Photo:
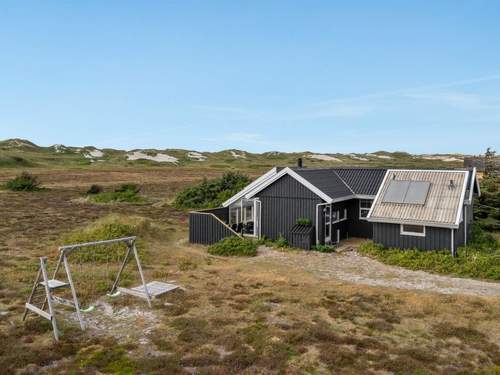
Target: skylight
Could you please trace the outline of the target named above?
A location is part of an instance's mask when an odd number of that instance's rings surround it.
[[[384,195],[382,202],[386,203],[415,204],[424,205],[427,197],[430,186],[430,182],[426,181],[391,180]]]

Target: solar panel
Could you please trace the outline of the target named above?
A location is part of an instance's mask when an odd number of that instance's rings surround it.
[[[387,203],[412,204],[417,204],[424,205],[426,200],[430,186],[430,182],[424,181],[391,180],[383,197],[382,202]]]
[[[382,202],[389,203],[403,203],[407,191],[410,183],[410,181],[395,180],[391,180],[384,195]]]
[[[403,203],[412,204],[417,204],[424,205],[426,200],[430,186],[430,182],[424,181],[411,181],[405,196]]]

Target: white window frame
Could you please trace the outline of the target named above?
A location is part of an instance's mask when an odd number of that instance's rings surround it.
[[[413,236],[421,237],[425,237],[426,235],[426,226],[422,225],[406,224],[400,224],[400,235]],[[418,232],[404,231],[404,225],[409,225],[420,226],[423,228],[423,232],[422,233]]]
[[[359,202],[359,220],[367,220],[368,216],[372,206],[373,206],[374,200],[372,199],[360,199]],[[361,207],[361,201],[371,201],[371,204],[369,208]],[[365,217],[362,217],[361,212],[363,211],[367,211],[367,213]]]

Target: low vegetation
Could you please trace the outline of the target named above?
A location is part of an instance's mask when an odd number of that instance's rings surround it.
[[[133,184],[124,184],[112,191],[104,192],[101,186],[97,185],[92,185],[87,192],[87,198],[91,201],[97,203],[133,203],[137,204],[144,203],[148,202],[147,198],[139,194],[141,189],[140,186]]]
[[[109,215],[81,229],[76,230],[62,237],[62,242],[66,245],[127,237],[132,236],[145,236],[153,231],[150,221],[141,217],[131,216],[127,217],[119,215]],[[81,263],[91,262],[98,263],[103,263],[111,261],[119,261],[123,258],[126,247],[124,244],[113,244],[93,247],[86,251],[75,251],[72,256],[75,261]],[[139,252],[144,253],[142,241],[138,245]]]
[[[41,184],[37,177],[25,171],[16,177],[8,181],[5,186],[8,189],[14,191],[36,191],[40,189]]]
[[[211,208],[220,206],[223,202],[241,190],[251,182],[250,178],[246,175],[234,172],[227,172],[222,177],[211,180],[204,179],[200,184],[186,189],[180,192],[176,197],[174,201],[174,206],[178,208]]]
[[[381,245],[368,241],[362,244],[359,248],[359,252],[365,255],[376,258],[387,264],[405,267],[414,270],[421,270],[438,273],[447,274],[463,277],[467,277],[496,280],[500,280],[500,248],[498,243],[492,235],[483,232],[479,229],[475,228],[475,237],[473,242],[471,242],[467,248],[459,248],[457,252],[457,257],[453,257],[449,251],[424,251],[416,249],[409,249],[385,248]]]
[[[308,226],[312,226],[312,220],[308,218],[299,218],[296,220],[296,224],[299,225]]]
[[[490,231],[500,231],[500,175],[496,175],[495,173],[491,173],[483,178],[481,182],[481,195],[474,204],[474,214],[477,222],[482,229]]]
[[[315,245],[312,250],[325,253],[330,253],[335,252],[335,246],[329,245],[325,245],[317,244],[319,245]]]
[[[208,253],[212,255],[227,256],[257,256],[257,242],[247,239],[233,236],[225,238],[218,242],[208,247]]]

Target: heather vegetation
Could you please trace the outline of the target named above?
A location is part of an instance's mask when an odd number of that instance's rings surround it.
[[[400,266],[414,270],[421,270],[438,273],[449,274],[457,276],[496,280],[500,280],[500,242],[492,235],[484,231],[475,225],[473,231],[473,238],[467,247],[462,247],[458,249],[456,258],[452,256],[450,251],[446,250],[442,251],[424,251],[416,249],[409,249],[385,248],[381,245],[368,241],[360,246],[359,251],[362,254],[373,257],[387,264],[392,265]]]
[[[179,193],[176,197],[173,205],[178,208],[211,208],[220,206],[223,202],[241,190],[252,181],[250,179],[247,175],[235,172],[227,172],[222,177],[209,180],[205,179],[200,183],[194,186],[187,188]]]

